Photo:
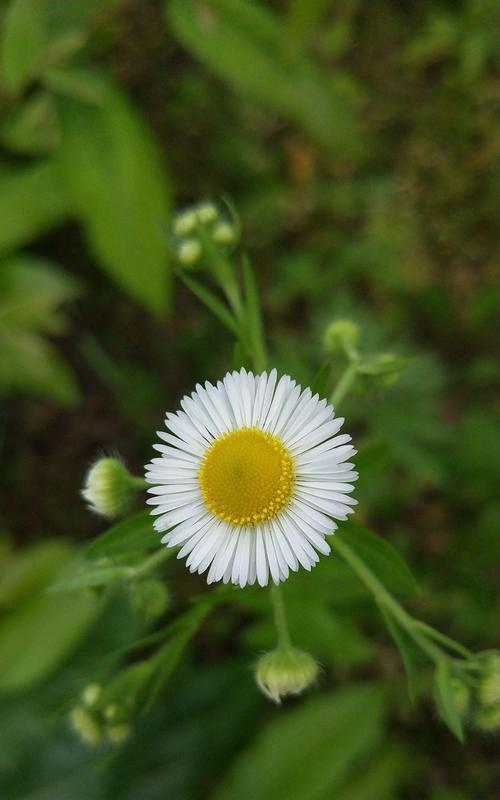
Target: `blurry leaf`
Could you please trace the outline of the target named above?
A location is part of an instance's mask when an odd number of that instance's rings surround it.
[[[62,141],[59,153],[59,164],[73,202],[99,263],[121,287],[156,313],[164,313],[167,307],[168,293],[167,250],[161,232],[166,226],[168,210],[165,170],[147,126],[118,86],[100,73],[81,70],[72,74],[99,99],[99,104],[87,104],[62,95],[57,102],[61,113]]]
[[[234,88],[297,124],[313,139],[331,154],[357,158],[363,153],[364,143],[352,103],[315,64],[304,55],[288,53],[286,45],[286,30],[280,19],[267,8],[257,3],[235,3],[231,0],[212,0],[202,5],[192,0],[169,0],[166,7],[170,26],[186,48],[211,68]]]
[[[238,336],[238,326],[233,316],[220,299],[200,283],[184,272],[180,270],[179,277],[190,290],[219,320],[224,325],[235,335]]]
[[[39,334],[45,333],[58,333],[65,327],[65,318],[58,308],[60,304],[74,297],[77,291],[75,282],[48,262],[25,254],[0,262],[0,391],[19,390],[45,394],[63,405],[70,405],[77,401],[78,395],[77,387],[72,374],[53,346]]]
[[[87,556],[92,557],[107,555],[114,555],[131,551],[153,549],[160,546],[158,535],[153,529],[152,518],[148,510],[138,513],[127,519],[119,522],[91,542],[86,549]]]
[[[331,374],[331,361],[327,359],[314,378],[311,388],[313,395],[318,394],[322,398],[328,394],[328,390]]]
[[[129,565],[113,563],[112,559],[104,558],[93,560],[87,560],[78,556],[63,570],[50,587],[50,592],[58,593],[70,590],[104,586],[119,580],[124,580],[131,577],[133,568]]]
[[[335,800],[396,800],[401,797],[400,790],[401,786],[408,783],[409,776],[410,778],[413,753],[408,753],[400,747],[390,747],[376,756],[361,775],[357,776],[335,794]]]
[[[252,354],[255,361],[255,371],[260,372],[266,368],[266,355],[262,319],[257,288],[253,271],[250,261],[246,258],[243,259],[243,274],[245,297],[245,331],[250,342]]]
[[[397,647],[402,658],[406,674],[409,698],[413,702],[416,695],[416,674],[415,655],[407,635],[398,625],[388,610],[387,611],[382,602],[377,604],[387,627]]]
[[[22,600],[36,593],[46,586],[60,569],[63,562],[67,560],[69,553],[69,544],[63,540],[49,539],[22,550],[16,554],[4,565],[0,563],[0,606],[12,608],[19,605]]]
[[[464,739],[463,729],[460,715],[455,702],[453,687],[450,673],[448,663],[445,659],[440,660],[436,669],[434,681],[434,692],[437,708],[441,717],[453,734],[463,743]]]
[[[45,44],[45,3],[40,0],[11,0],[4,19],[2,32],[0,58],[0,74],[1,80],[7,92],[14,94],[22,90],[38,72],[43,65],[43,60]]]
[[[99,605],[97,598],[89,593],[77,592],[61,596],[45,593],[39,594],[0,622],[0,690],[11,691],[25,689],[41,681],[57,668],[79,643],[96,617]]]
[[[213,795],[214,800],[275,800],[280,797],[289,800],[319,800],[335,796],[342,780],[349,776],[353,769],[359,770],[365,767],[365,759],[380,741],[385,702],[380,686],[366,683],[362,686],[356,685],[306,701],[293,710],[281,713],[260,734],[254,744],[239,757],[222,785]]]
[[[53,98],[49,94],[42,92],[36,92],[28,97],[22,104],[18,104],[5,115],[1,130],[1,138],[6,147],[15,152],[32,155],[42,155],[52,152],[56,147],[59,141],[59,131],[56,110]]]
[[[70,208],[64,185],[52,161],[46,161],[21,169],[12,169],[0,164],[0,255],[28,242],[66,219],[70,213]]]
[[[344,539],[360,558],[365,562],[378,578],[389,590],[399,594],[412,596],[418,593],[418,586],[406,563],[399,553],[388,542],[358,523],[349,520],[341,525],[335,536]]]
[[[288,5],[286,25],[287,29],[287,37],[289,45],[297,49],[306,42],[311,35],[319,26],[323,17],[330,7],[330,0],[290,0]]]

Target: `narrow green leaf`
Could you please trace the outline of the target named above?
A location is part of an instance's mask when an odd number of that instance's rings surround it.
[[[54,151],[59,143],[59,132],[57,115],[54,101],[48,92],[38,91],[29,95],[22,103],[18,103],[6,112],[0,130],[0,138],[7,148],[17,153],[32,155],[45,155]]]
[[[414,596],[418,591],[418,586],[407,564],[395,548],[375,533],[353,520],[342,524],[335,535],[344,539],[356,553],[370,568],[378,578],[390,590],[401,595]]]
[[[190,290],[219,320],[223,324],[236,336],[238,336],[238,326],[234,318],[223,302],[216,297],[211,291],[193,278],[187,275],[185,272],[179,271],[177,274],[183,282]]]
[[[326,360],[314,378],[311,388],[313,395],[317,393],[321,397],[327,396],[329,383],[331,375],[331,360]]]
[[[61,118],[62,140],[58,153],[58,162],[70,196],[100,266],[125,290],[156,314],[166,313],[169,285],[167,263],[167,252],[162,233],[168,221],[168,197],[164,167],[148,127],[119,87],[102,73],[80,69],[71,73],[97,102],[88,103],[62,95],[57,99]]]
[[[140,550],[156,549],[159,545],[159,535],[153,530],[152,518],[148,510],[138,513],[127,519],[119,522],[114,525],[90,543],[86,549],[86,554],[91,558],[102,556],[108,556]]]
[[[362,686],[356,685],[303,702],[291,711],[281,713],[268,724],[258,736],[253,745],[240,756],[214,796],[214,800],[275,800],[280,797],[289,800],[312,800],[335,797],[343,781],[366,767],[367,758],[379,745],[385,708],[385,698],[380,686],[368,683]]]
[[[104,586],[115,582],[129,579],[133,573],[133,567],[128,564],[117,563],[105,557],[98,559],[88,560],[80,556],[69,563],[48,589],[52,593],[57,593],[73,590]]]
[[[401,629],[385,607],[380,601],[378,607],[391,636],[399,651],[404,665],[407,681],[408,694],[411,702],[414,702],[416,695],[416,669],[414,652],[411,646],[408,638],[405,632]]]
[[[252,267],[249,260],[246,256],[243,260],[243,273],[245,300],[245,307],[246,333],[245,340],[251,341],[252,353],[254,358],[256,370],[259,372],[264,370],[266,366],[266,354],[262,318],[258,294]]]
[[[0,255],[8,252],[27,243],[47,230],[62,222],[69,216],[71,209],[61,178],[52,161],[45,161],[32,166],[14,169],[0,164]]]
[[[441,717],[452,733],[457,737],[460,742],[464,743],[464,736],[461,718],[455,702],[452,683],[448,663],[444,658],[438,664],[435,672],[434,681],[434,692],[437,708]]]
[[[21,91],[42,68],[46,41],[45,22],[45,3],[40,0],[11,0],[5,15],[3,23],[3,34],[0,44],[0,79],[8,93],[15,94]]]

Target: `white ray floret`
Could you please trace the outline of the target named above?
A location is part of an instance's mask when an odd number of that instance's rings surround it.
[[[161,541],[167,546],[180,547],[178,558],[185,558],[191,572],[206,573],[209,584],[221,580],[243,586],[257,582],[263,587],[271,580],[277,584],[301,566],[309,571],[319,560],[319,553],[328,555],[330,547],[325,537],[337,529],[336,520],[345,521],[357,502],[350,495],[358,475],[351,460],[356,453],[348,434],[338,434],[345,419],[336,417],[333,408],[307,388],[303,390],[288,375],[277,379],[276,370],[258,375],[243,370],[227,374],[215,387],[208,382],[181,400],[181,411],[166,414],[165,425],[167,432],[158,431],[161,443],[153,445],[161,456],[153,458],[146,468],[146,479],[153,486],[149,489],[155,530],[165,533]]]

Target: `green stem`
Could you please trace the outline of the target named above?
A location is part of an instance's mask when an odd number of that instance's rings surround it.
[[[277,632],[278,646],[280,648],[287,649],[291,648],[292,644],[286,615],[286,611],[282,591],[280,586],[273,586],[271,589],[271,598],[273,606],[274,619]]]
[[[336,408],[340,403],[350,389],[357,375],[358,370],[358,366],[357,362],[351,362],[346,368],[341,377],[336,387],[332,393],[330,399],[330,403]]]
[[[135,579],[136,578],[141,577],[149,572],[159,565],[167,560],[174,555],[175,550],[168,547],[162,547],[143,561],[139,566],[131,568],[130,573],[130,577]]]
[[[130,482],[131,487],[137,490],[141,490],[146,488],[150,485],[145,479],[140,477],[131,475]]]
[[[448,657],[446,653],[420,632],[418,623],[397,601],[393,596],[383,585],[373,573],[342,538],[338,535],[335,539],[335,548],[373,595],[376,601],[384,606],[387,612],[391,614],[398,623],[429,658],[436,664]]]

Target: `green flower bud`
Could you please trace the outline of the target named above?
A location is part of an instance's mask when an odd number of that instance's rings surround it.
[[[359,328],[353,321],[346,319],[340,319],[331,323],[327,328],[324,334],[324,345],[326,350],[333,355],[343,352],[349,355],[354,352],[361,339],[361,333]]]
[[[193,266],[199,259],[202,252],[202,245],[197,239],[192,238],[182,241],[178,248],[177,255],[180,262],[186,266]]]
[[[385,353],[366,360],[359,368],[359,372],[364,375],[375,378],[378,383],[386,386],[391,385],[397,381],[401,373],[407,366],[409,359],[396,356],[389,353]]]
[[[292,647],[287,648],[278,648],[260,657],[256,669],[256,683],[265,695],[277,703],[281,702],[282,697],[300,694],[315,682],[319,673],[319,665],[309,654]]]
[[[176,216],[173,222],[173,232],[178,237],[188,236],[195,228],[197,223],[197,212],[193,209],[187,209]]]
[[[96,461],[88,471],[81,494],[87,503],[89,508],[96,513],[109,518],[113,518],[125,514],[129,509],[135,493],[143,484],[142,480],[131,475],[124,464],[118,458],[104,457]]]
[[[89,683],[84,689],[81,696],[82,700],[85,705],[90,706],[94,705],[97,701],[102,692],[102,688],[99,684],[95,683]]]
[[[500,706],[500,655],[493,655],[485,659],[484,666],[485,671],[478,688],[478,698],[482,706]]]
[[[217,219],[218,215],[218,209],[212,202],[206,202],[199,205],[196,211],[196,216],[198,221],[203,224],[211,224]]]
[[[214,240],[217,244],[226,245],[233,243],[235,236],[235,231],[234,226],[227,222],[219,222],[215,227],[212,235]]]
[[[90,712],[85,708],[81,706],[77,706],[70,712],[70,718],[71,724],[75,732],[83,742],[93,747],[97,746],[102,741],[102,732],[97,722]]]
[[[451,682],[453,697],[457,711],[462,718],[467,715],[470,703],[470,689],[463,681],[458,678],[453,678]]]
[[[478,729],[486,733],[494,733],[500,730],[500,704],[499,706],[483,707],[478,709],[474,717],[474,723]]]
[[[132,600],[132,606],[136,615],[145,621],[153,620],[162,615],[168,606],[169,602],[169,594],[165,584],[161,581],[153,579],[147,579],[133,584],[131,588]]]
[[[114,744],[120,744],[127,740],[131,733],[132,729],[130,725],[126,723],[122,724],[108,727],[106,731],[107,738]]]

